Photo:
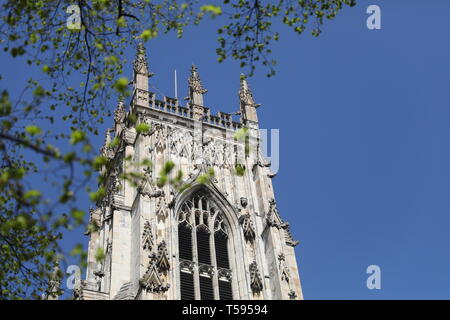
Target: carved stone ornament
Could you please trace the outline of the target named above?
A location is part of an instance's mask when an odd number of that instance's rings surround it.
[[[158,245],[157,261],[156,264],[159,271],[162,272],[166,272],[171,269],[170,268],[169,256],[166,243],[164,240]]]
[[[288,297],[292,300],[295,300],[297,296],[297,295],[294,290],[291,290],[288,295],[290,296]]]
[[[256,104],[253,97],[252,93],[249,87],[246,79],[244,75],[242,73],[241,75],[240,88],[239,93],[239,97],[242,104],[251,106],[255,107],[255,108],[260,106],[260,104]]]
[[[123,124],[123,123],[125,119],[125,110],[123,100],[123,96],[120,96],[119,98],[119,102],[116,109],[114,113],[114,120],[116,124]]]
[[[156,198],[164,196],[164,191],[163,191],[159,189],[155,186],[151,177],[152,176],[152,172],[151,168],[145,168],[144,171],[144,176],[140,182],[137,188],[137,189],[140,194],[149,198]]]
[[[284,254],[282,253],[281,252],[278,256],[279,264],[279,268],[282,282],[283,281],[290,282],[290,274],[289,269],[286,263]]]
[[[84,280],[78,280],[73,290],[73,294],[74,300],[84,300],[83,292],[86,286],[86,281]]]
[[[149,221],[147,219],[144,224],[144,229],[143,233],[142,238],[143,249],[146,250],[152,251],[153,250],[154,240],[151,225]]]
[[[214,274],[214,268],[212,266],[204,264],[200,264],[199,267],[199,273],[202,274],[208,274],[211,278]]]
[[[256,235],[255,231],[251,217],[249,213],[246,214],[239,217],[239,221],[243,229],[243,233],[245,238],[247,242],[253,242],[255,239]]]
[[[175,128],[170,128],[170,150],[171,154],[188,159],[192,159],[193,141],[193,136],[191,131]]]
[[[153,124],[152,128],[152,132],[154,135],[154,144],[155,148],[158,152],[162,152],[165,148],[165,141],[166,136],[164,131],[164,127],[160,124]]]
[[[232,279],[232,274],[231,270],[223,268],[219,268],[218,271],[218,278],[221,279],[225,279],[229,281],[233,280]]]
[[[165,219],[167,216],[167,208],[166,201],[164,195],[164,194],[161,190],[161,193],[158,197],[157,195],[156,206],[156,216],[160,219]]]
[[[113,170],[110,176],[109,181],[107,188],[107,194],[111,196],[111,195],[122,192],[122,185],[120,176],[121,174],[121,170],[120,166],[116,166]]]
[[[59,267],[60,266],[56,265],[53,272],[52,273],[49,277],[47,287],[42,297],[46,300],[53,300],[58,299],[58,296],[62,293],[61,286],[61,275],[60,277],[61,272]]]
[[[110,147],[111,141],[111,134],[110,136],[111,129],[108,128],[105,133],[104,145],[102,147],[100,151],[103,156],[109,159],[113,159],[115,155],[115,151]]]
[[[138,281],[141,287],[148,292],[153,292],[155,293],[164,292],[168,290],[170,286],[169,284],[165,283],[163,279],[160,275],[157,268],[157,260],[158,260],[157,256],[154,252],[150,257],[150,262],[147,270],[143,277]]]
[[[102,212],[101,208],[90,208],[89,211],[89,226],[84,234],[87,235],[91,234],[91,232],[93,232],[97,231],[101,224],[101,212]]]
[[[133,63],[134,71],[139,74],[143,74],[149,77],[153,76],[155,74],[153,73],[148,71],[148,65],[145,47],[143,43],[141,41],[138,45],[136,58],[135,59]]]
[[[278,228],[278,229],[281,228],[281,224],[279,222],[280,220],[278,210],[277,210],[275,201],[272,197],[272,199],[269,199],[269,209],[266,215],[266,221],[268,226],[270,226]]]
[[[299,243],[299,241],[298,240],[294,240],[292,234],[290,230],[290,225],[288,222],[284,222],[281,224],[281,228],[284,229],[285,237],[285,241],[287,245],[294,247],[298,245]]]
[[[203,144],[203,156],[205,160],[205,163],[210,166],[215,166],[220,168],[224,167],[225,159],[225,146],[223,142],[218,139],[209,138],[211,139],[207,142]]]
[[[262,278],[259,271],[256,261],[255,261],[250,264],[249,268],[250,274],[250,281],[251,288],[254,294],[256,294],[260,293],[263,289],[263,285]]]
[[[194,65],[192,65],[191,69],[191,73],[190,77],[188,81],[189,82],[189,86],[192,90],[192,91],[196,93],[203,94],[207,92],[207,90],[202,87],[202,85],[197,69],[198,68]]]
[[[192,273],[194,272],[195,264],[194,262],[188,260],[184,260],[180,259],[180,261],[179,266],[180,270],[184,270],[189,272]]]
[[[145,168],[144,171],[144,175],[137,188],[138,191],[141,195],[146,196],[150,198],[155,195],[154,194],[154,188],[152,180],[152,172],[151,168]]]
[[[112,241],[107,241],[106,250],[105,255],[107,256],[112,254]]]

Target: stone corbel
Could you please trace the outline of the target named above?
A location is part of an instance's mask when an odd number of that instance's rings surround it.
[[[224,278],[231,282],[232,279],[232,274],[231,270],[222,268],[219,268],[218,271],[218,277],[219,279]]]
[[[186,260],[181,260],[180,258],[180,261],[179,266],[180,270],[185,270],[191,272],[189,273],[193,273],[194,272],[195,264],[194,262]]]
[[[199,273],[202,274],[207,274],[212,278],[214,274],[214,268],[212,266],[204,264],[200,264],[199,267]]]

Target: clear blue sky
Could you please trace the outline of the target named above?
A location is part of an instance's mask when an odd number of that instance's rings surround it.
[[[297,36],[286,28],[280,41],[273,47],[274,57],[278,60],[277,75],[269,80],[262,69],[249,81],[256,100],[263,105],[258,109],[261,127],[280,129],[280,170],[274,181],[277,202],[282,217],[291,223],[292,233],[301,242],[296,250],[305,299],[450,299],[450,40],[448,22],[450,2],[443,0],[421,1],[417,0],[373,1],[358,0],[358,6],[342,11],[334,21],[327,22],[321,37]],[[151,79],[153,86],[166,95],[173,96],[173,70],[178,69],[179,97],[185,97],[189,68],[192,62],[198,66],[204,85],[209,91],[205,99],[206,105],[215,111],[233,112],[238,109],[237,94],[240,70],[236,62],[231,60],[218,65],[215,53],[215,31],[221,23],[214,20],[196,28],[189,28],[181,41],[171,35],[151,41],[147,44],[150,67],[157,75]],[[377,3],[382,9],[382,29],[370,31],[366,26],[366,7]],[[373,264],[381,266],[381,290],[367,290],[366,285],[366,267]],[[67,244],[86,239],[81,231],[70,233]],[[7,66],[3,75],[7,74],[13,67]],[[14,74],[19,80],[24,75]],[[131,65],[127,74],[131,78]]]

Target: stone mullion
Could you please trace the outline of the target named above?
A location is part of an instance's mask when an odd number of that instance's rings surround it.
[[[219,292],[218,271],[216,253],[215,249],[214,224],[214,219],[209,218],[209,227],[211,231],[210,236],[210,244],[211,262],[212,267],[213,265],[212,283],[213,281],[214,296],[215,300],[219,300],[220,299]],[[209,216],[209,211],[208,214]]]
[[[195,221],[195,204],[191,210],[191,219],[193,227],[192,230],[192,257],[194,264],[194,275],[193,273],[194,283],[195,299],[199,301],[201,297],[200,294],[200,290],[199,269],[198,257],[197,246],[197,238],[196,236],[197,232]]]

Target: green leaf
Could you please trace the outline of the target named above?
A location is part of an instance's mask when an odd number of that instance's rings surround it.
[[[102,262],[104,260],[105,256],[105,254],[103,248],[99,247],[98,247],[95,253],[95,258],[96,262]]]
[[[156,37],[157,37],[158,33],[156,30],[145,29],[141,34],[140,37],[141,38],[145,41],[151,40],[152,39]]]
[[[37,198],[41,197],[41,192],[39,190],[33,189],[28,191],[27,191],[24,196],[25,199],[30,199]]]
[[[27,133],[33,136],[37,135],[42,133],[42,131],[38,126],[32,125],[30,125],[26,127],[25,130]]]
[[[236,164],[235,169],[235,171],[236,175],[240,176],[244,176],[245,172],[245,168],[244,166],[240,164]]]
[[[104,187],[100,187],[96,192],[91,192],[89,195],[91,201],[93,202],[97,202],[104,198],[105,194],[106,196],[106,191]]]
[[[107,163],[107,158],[103,156],[98,156],[94,159],[93,164],[93,166],[95,170],[99,170],[101,167]]]
[[[169,160],[165,163],[161,173],[163,175],[168,175],[172,170],[175,166],[175,163],[174,162]]]
[[[83,223],[84,215],[85,217],[85,212],[81,210],[80,210],[75,209],[71,211],[72,218],[73,217],[77,223],[77,224],[81,224]]]
[[[210,5],[204,5],[200,7],[200,10],[203,12],[211,13],[214,16],[223,14],[222,13],[222,8],[220,6]]]
[[[70,142],[72,145],[76,144],[86,139],[86,133],[82,131],[78,130],[74,130],[76,131],[72,131],[71,135]]]
[[[129,81],[128,78],[124,77],[121,77],[114,83],[113,88],[120,93],[125,96],[129,96],[129,92],[127,90]]]
[[[248,134],[248,128],[246,127],[244,127],[237,130],[234,135],[234,138],[239,141],[244,141],[245,138]]]
[[[145,133],[149,132],[150,128],[151,127],[147,124],[143,122],[136,125],[136,132],[139,133]]]

